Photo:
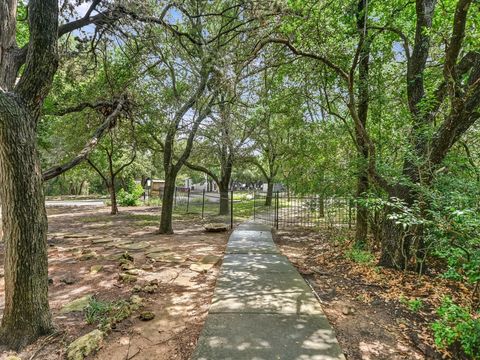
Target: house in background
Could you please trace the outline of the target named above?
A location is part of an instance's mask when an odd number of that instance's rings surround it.
[[[156,197],[161,197],[164,191],[165,185],[165,180],[153,179],[148,179],[146,183],[146,189],[149,194],[149,196]]]

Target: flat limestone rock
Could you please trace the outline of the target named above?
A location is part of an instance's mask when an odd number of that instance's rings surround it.
[[[103,332],[97,329],[96,329],[77,339],[70,344],[67,349],[67,359],[70,360],[83,360],[83,359],[99,349],[102,345],[104,336]]]
[[[74,300],[64,305],[61,310],[60,313],[64,314],[68,313],[77,312],[83,311],[84,309],[89,303],[92,298],[92,295],[86,295],[82,297]]]
[[[198,263],[190,265],[190,270],[201,273],[209,270],[215,266],[212,264],[201,264]]]
[[[102,244],[109,243],[113,241],[112,239],[104,238],[97,238],[99,239],[94,239],[92,240],[92,244]]]
[[[209,270],[215,266],[221,259],[220,257],[213,255],[207,255],[203,257],[198,261],[199,262],[192,264],[189,269],[198,272],[204,272]]]
[[[71,239],[89,238],[90,237],[89,235],[79,234],[65,234],[64,233],[63,238],[68,239],[70,238]]]
[[[151,253],[162,253],[171,252],[171,249],[167,248],[157,247],[153,247],[149,249],[146,252],[147,255]]]
[[[89,251],[82,252],[78,258],[81,261],[86,261],[94,259],[97,259],[99,256],[96,251],[91,250],[87,250]]]
[[[121,245],[116,244],[115,246],[118,248],[129,250],[141,250],[146,248],[150,246],[150,244],[146,242],[140,241],[142,242],[119,244]]]
[[[221,259],[220,257],[213,255],[207,255],[203,257],[202,257],[200,261],[200,263],[205,264],[211,264],[216,265]]]
[[[147,254],[147,258],[148,257],[155,260],[159,262],[178,263],[182,263],[186,261],[186,257],[182,256],[171,253],[160,252],[162,253],[151,253]]]
[[[208,223],[210,224],[206,224],[204,227],[207,232],[221,232],[228,231],[229,227],[229,226],[223,223]]]
[[[124,253],[122,252],[116,252],[118,253],[107,254],[109,255],[105,256],[105,259],[110,260],[119,260],[123,258]]]

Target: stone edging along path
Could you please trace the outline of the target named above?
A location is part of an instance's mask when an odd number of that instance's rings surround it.
[[[243,359],[268,360],[272,359],[299,360],[345,360],[336,338],[335,334],[310,288],[285,256],[281,255],[273,241],[270,227],[254,223],[246,223],[239,226],[230,236],[211,306],[195,351],[191,360],[232,360]]]

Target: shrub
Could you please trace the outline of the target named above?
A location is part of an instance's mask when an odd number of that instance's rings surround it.
[[[140,203],[139,199],[144,192],[143,187],[139,184],[135,183],[132,179],[127,186],[127,190],[121,188],[117,195],[118,202],[120,206],[138,206]]]
[[[438,308],[437,312],[441,319],[437,321],[431,326],[434,332],[435,342],[439,348],[445,348],[455,343],[459,344],[465,353],[473,359],[480,360],[480,318],[473,316],[470,312],[468,308],[462,307],[454,303],[448,296],[443,299],[442,305]]]

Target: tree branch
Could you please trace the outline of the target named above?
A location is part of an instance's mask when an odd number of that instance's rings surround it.
[[[204,173],[211,177],[215,182],[215,183],[219,184],[219,180],[217,176],[211,171],[205,167],[201,166],[202,165],[193,164],[187,161],[185,161],[184,164],[186,166],[192,170],[197,171],[203,172]]]
[[[87,158],[86,160],[88,163],[97,173],[103,180],[108,187],[108,180],[103,174],[100,170],[91,160]]]
[[[25,69],[15,89],[16,93],[20,95],[35,115],[33,120],[37,120],[43,101],[47,95],[49,90],[58,65],[57,43],[58,37],[58,0],[31,0],[29,3],[29,23],[30,37],[27,52]]]
[[[125,95],[118,103],[115,109],[105,120],[95,132],[92,137],[87,143],[84,147],[73,159],[68,162],[64,164],[55,166],[43,172],[43,180],[46,181],[50,180],[71,169],[87,159],[92,150],[95,148],[99,141],[103,136],[106,130],[110,128],[114,125],[116,120],[121,113],[123,107],[127,100]]]
[[[298,49],[290,43],[290,41],[286,39],[274,38],[269,38],[259,42],[256,46],[252,53],[252,57],[255,57],[267,44],[272,43],[281,44],[288,48],[292,53],[296,55],[313,59],[320,61],[331,69],[336,73],[344,80],[348,82],[349,80],[349,75],[338,65],[333,62],[327,58],[321,55],[310,53],[305,52]]]

